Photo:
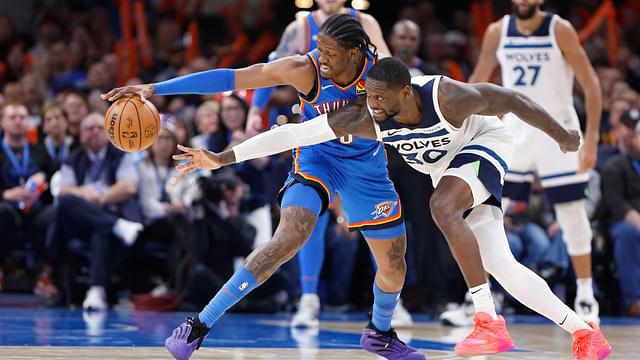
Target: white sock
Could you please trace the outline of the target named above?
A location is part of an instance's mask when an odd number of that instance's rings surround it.
[[[126,220],[126,219],[119,218],[114,225],[112,230],[115,235],[119,237],[123,241],[125,245],[130,246],[134,244],[137,239],[139,232],[143,229],[143,225],[139,223]]]
[[[561,321],[557,323],[560,327],[571,334],[574,334],[576,331],[584,329],[593,330],[588,324],[578,317],[578,316],[575,312],[570,310]]]
[[[551,320],[567,331],[571,333],[581,329],[591,329],[586,323],[578,318],[577,314],[556,297],[544,280],[528,268],[516,261],[509,248],[504,228],[501,211],[493,206],[481,205],[469,214],[466,220],[476,237],[485,269],[501,284],[503,288],[524,305]]]
[[[484,312],[490,315],[494,320],[498,319],[491,291],[488,282],[469,289],[469,293],[473,302],[476,313],[480,312]]]
[[[104,299],[106,298],[106,292],[104,287],[102,286],[91,286],[88,290],[87,292],[87,296],[88,298],[89,294],[96,295]]]
[[[576,282],[577,286],[577,292],[576,297],[580,299],[593,299],[594,297],[592,283],[592,279],[593,278],[590,277],[586,278],[578,278]]]

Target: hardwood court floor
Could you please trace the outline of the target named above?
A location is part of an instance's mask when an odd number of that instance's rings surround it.
[[[153,313],[121,311],[90,317],[78,311],[62,310],[0,309],[0,359],[73,359],[171,359],[162,347],[163,340],[187,314],[173,313]],[[364,314],[324,317],[319,331],[288,328],[288,316],[255,316],[229,314],[217,325],[193,358],[234,360],[263,359],[376,359],[376,357],[359,349],[360,331],[365,319]],[[571,337],[548,321],[537,317],[508,317],[509,328],[518,348],[514,351],[490,357],[476,357],[472,359],[571,359]],[[399,333],[400,337],[425,353],[428,359],[456,359],[452,345],[467,334],[468,330],[445,327],[417,315],[417,323],[412,329],[402,329]],[[638,359],[640,350],[640,319],[604,319],[602,328],[615,349],[610,359]]]

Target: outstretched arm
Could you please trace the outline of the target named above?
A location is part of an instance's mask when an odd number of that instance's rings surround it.
[[[213,170],[231,164],[248,160],[272,155],[299,147],[313,145],[332,140],[344,135],[351,134],[372,139],[376,139],[376,132],[373,120],[370,116],[364,98],[337,111],[322,115],[299,124],[287,124],[259,134],[221,153],[214,153],[204,149],[194,149],[178,145],[178,149],[185,153],[173,156],[175,160],[187,160],[176,167],[179,171],[187,173],[200,168]]]
[[[543,131],[557,142],[563,151],[577,151],[580,142],[579,133],[574,130],[567,130],[557,122],[539,105],[521,93],[492,84],[486,83],[467,84],[443,77],[440,82],[438,89],[438,100],[440,109],[444,117],[455,126],[460,127],[467,117],[474,114],[499,116],[511,112],[530,125]]]
[[[315,71],[311,62],[303,55],[295,55],[280,59],[270,63],[262,63],[239,69],[214,69],[186,75],[153,84],[145,84],[116,88],[101,96],[104,100],[114,101],[127,94],[135,94],[145,98],[155,95],[194,94],[205,94],[216,93],[238,89],[249,89],[281,85],[292,85],[301,93],[305,94],[312,90],[315,79]]]

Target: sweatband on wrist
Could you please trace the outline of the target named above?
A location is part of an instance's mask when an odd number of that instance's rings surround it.
[[[154,84],[155,91],[155,95],[195,94],[205,94],[218,93],[233,90],[235,89],[235,71],[231,69],[213,69],[174,78]]]
[[[240,162],[248,160],[276,154],[302,146],[306,146],[318,144],[326,141],[338,138],[328,123],[328,118],[326,113],[313,119],[304,122],[300,124],[286,124],[257,135],[233,147],[236,162]]]

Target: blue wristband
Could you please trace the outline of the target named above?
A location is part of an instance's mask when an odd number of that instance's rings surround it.
[[[231,69],[213,69],[174,78],[154,84],[155,91],[155,95],[195,94],[205,94],[218,93],[233,90],[235,89],[235,71]]]

